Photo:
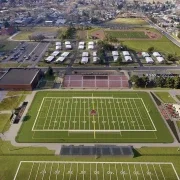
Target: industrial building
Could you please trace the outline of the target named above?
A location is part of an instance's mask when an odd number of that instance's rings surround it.
[[[37,85],[43,74],[41,70],[40,69],[24,68],[12,68],[3,75],[0,80],[0,89],[3,90],[33,90]]]

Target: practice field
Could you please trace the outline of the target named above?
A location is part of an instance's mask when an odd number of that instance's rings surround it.
[[[127,38],[132,39],[148,39],[149,37],[150,36],[146,35],[144,31],[105,31],[105,33],[106,33],[112,37],[116,38],[127,39],[125,38],[129,39]]]
[[[63,91],[59,92],[50,92],[38,92],[35,97],[26,119],[29,119],[24,122],[17,138],[18,142],[172,142],[172,138],[165,125],[160,115],[148,94],[143,92],[95,92],[67,92]]]
[[[87,162],[71,162],[49,161],[21,161],[15,175],[14,180],[20,180],[24,179],[31,180],[36,180],[40,179],[45,180],[58,180],[56,179],[67,180],[113,180],[117,179],[130,180],[138,179],[147,180],[179,180],[179,178],[173,164],[171,163],[166,163],[150,162],[152,163],[144,162]]]

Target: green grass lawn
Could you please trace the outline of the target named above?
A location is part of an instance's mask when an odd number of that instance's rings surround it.
[[[106,33],[112,37],[117,38],[123,38],[121,39],[125,38],[129,39],[128,38],[132,39],[134,38],[137,39],[135,38],[140,38],[144,39],[142,38],[148,39],[149,37],[142,31],[137,32],[139,31],[105,31],[105,33]]]
[[[18,107],[21,102],[24,101],[24,100],[26,96],[24,95],[20,96],[14,96],[7,98],[5,98],[1,101],[0,106],[0,111],[7,110],[12,110]]]
[[[122,42],[123,44],[136,51],[147,51],[149,47],[154,47],[155,49],[155,51],[157,51],[161,52],[165,54],[177,54],[175,55],[180,56],[180,48],[167,39],[167,38],[164,37],[158,40],[138,40],[140,41],[136,40],[137,41],[130,40]]]
[[[12,38],[15,40],[29,40],[29,36],[33,34],[34,33],[52,33],[56,34],[58,32],[58,28],[56,27],[36,27],[32,28],[23,28],[19,29],[21,30],[19,34],[18,34],[14,37]]]
[[[8,91],[8,94],[7,92],[6,96],[10,96],[23,95],[31,94],[33,92],[31,91]]]
[[[176,102],[168,92],[155,92],[156,95],[165,103],[176,103]]]
[[[10,125],[10,118],[11,114],[0,114],[0,133],[2,133],[9,129]]]
[[[20,42],[10,41],[4,40],[0,42],[0,46],[1,44],[3,45],[1,46],[0,47],[0,51],[10,51],[14,49],[19,43]]]
[[[119,18],[112,20],[106,23],[107,24],[117,24],[132,25],[148,25],[148,23],[144,20],[140,18]]]
[[[51,92],[46,91],[42,92],[38,92],[28,112],[28,120],[25,120],[16,139],[19,142],[88,142],[155,142],[172,142],[173,140],[158,111],[152,101],[148,93],[142,92],[82,92]],[[90,112],[95,109],[95,114],[91,116]],[[108,129],[110,132],[106,133]],[[92,95],[94,99],[92,101]],[[139,98],[142,98],[142,102]],[[112,132],[113,130],[118,132]]]

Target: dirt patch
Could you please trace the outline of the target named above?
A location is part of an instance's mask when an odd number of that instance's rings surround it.
[[[79,30],[77,31],[77,35],[79,39],[80,40],[86,40],[87,36],[87,30]]]
[[[105,36],[105,34],[103,30],[102,29],[100,30],[94,31],[90,34],[91,38],[96,39],[104,40]]]
[[[157,40],[163,37],[162,36],[162,35],[158,33],[150,31],[144,31],[144,33],[150,38],[148,39]]]

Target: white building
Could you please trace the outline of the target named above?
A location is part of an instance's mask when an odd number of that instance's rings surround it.
[[[62,62],[64,61],[66,57],[62,57],[62,56],[58,58],[55,62],[55,63]]]
[[[71,53],[69,52],[63,52],[61,55],[61,57],[66,57]]]
[[[130,56],[130,53],[128,51],[124,51],[122,52],[124,56]]]
[[[65,41],[65,45],[71,45],[70,41]]]
[[[98,57],[93,57],[93,62],[97,62],[98,61]]]
[[[142,52],[142,56],[145,58],[146,57],[150,57],[150,55],[146,52]]]
[[[82,57],[81,62],[83,64],[89,63],[88,62],[88,57]]]
[[[93,53],[93,57],[96,57],[97,55],[97,51],[94,51]]]
[[[53,61],[54,57],[55,56],[50,56],[45,59],[46,62],[50,62]]]
[[[146,62],[152,64],[150,63],[154,63],[153,59],[150,57],[145,57]]]
[[[133,61],[131,56],[124,56],[126,62],[132,62]]]
[[[94,45],[88,45],[88,49],[93,50],[94,49]]]
[[[119,56],[119,55],[118,51],[112,51],[112,55],[115,56]]]
[[[50,55],[55,57],[60,54],[60,51],[55,51]]]
[[[56,46],[61,46],[61,42],[56,42]]]
[[[56,48],[56,50],[61,50],[61,46],[59,45],[57,45]]]
[[[115,62],[118,60],[119,56],[113,56],[114,63]]]
[[[157,61],[160,63],[164,62],[165,61],[163,57],[156,57]]]
[[[89,53],[87,52],[83,52],[82,55],[82,57],[88,57],[89,55]]]
[[[160,53],[158,52],[153,52],[153,56],[156,57],[161,57]]]

